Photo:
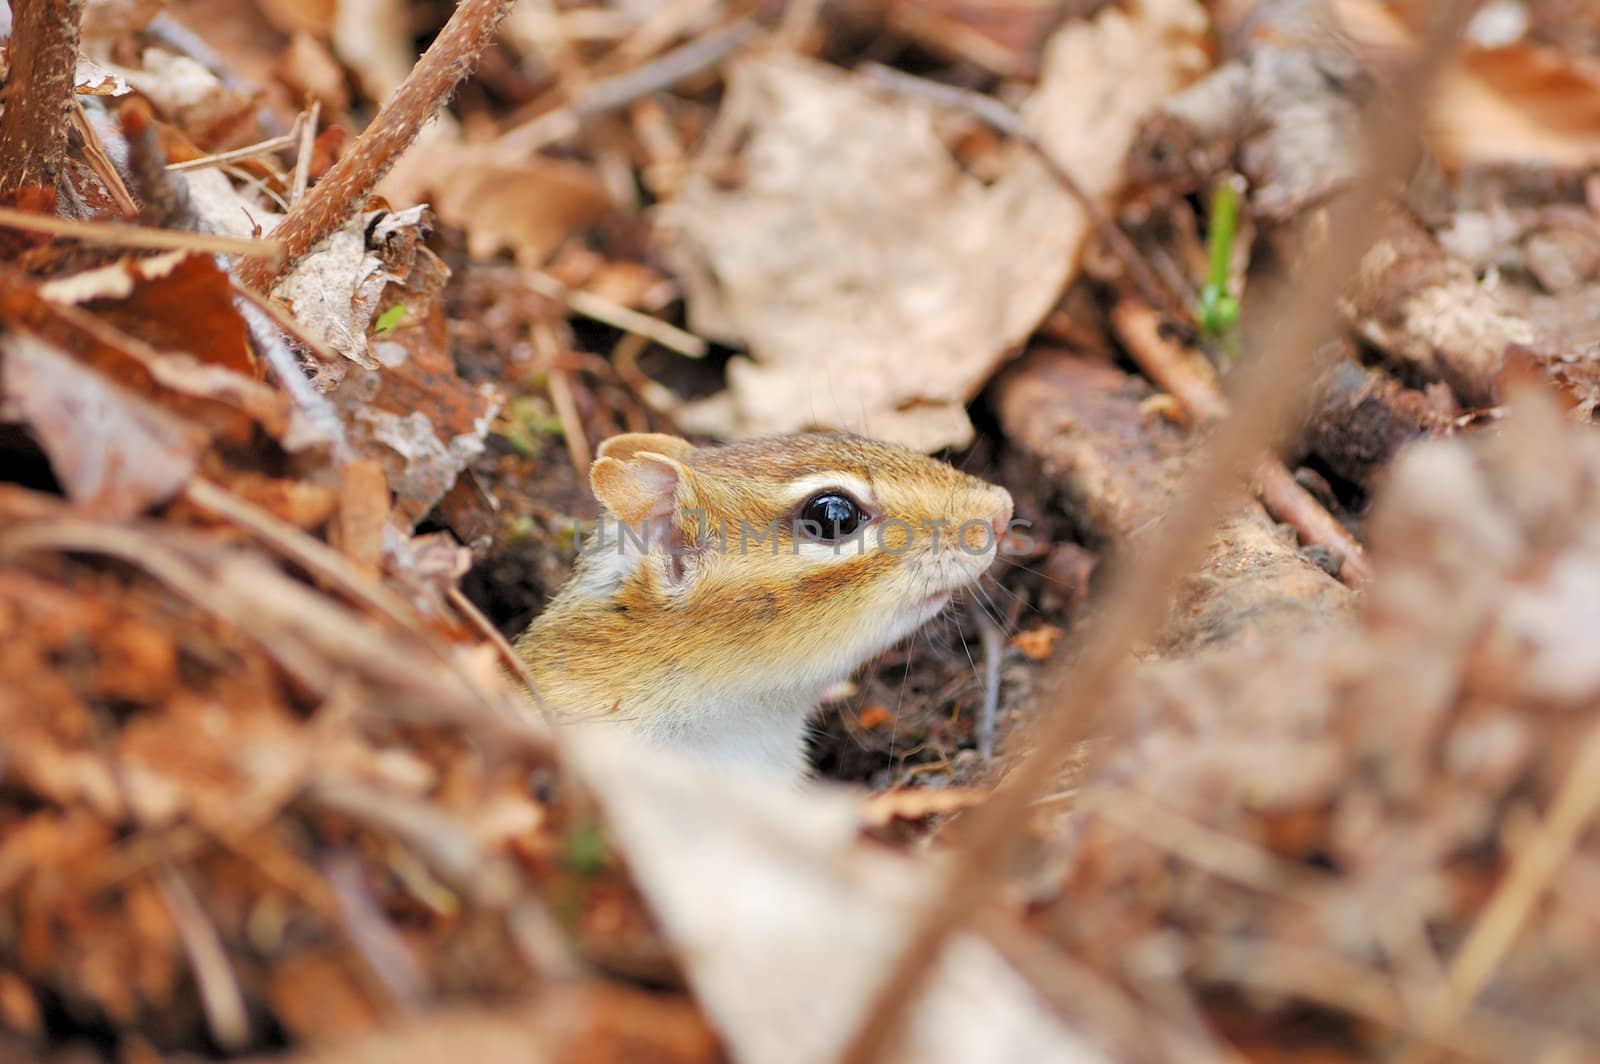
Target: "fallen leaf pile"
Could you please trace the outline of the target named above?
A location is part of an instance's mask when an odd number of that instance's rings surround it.
[[[1230,415],[1277,297],[1343,237],[1327,221],[1368,167],[1360,138],[1425,51],[1428,4],[1358,0],[673,3],[350,0],[23,0],[9,12],[0,129],[0,1060],[22,1064],[384,1060],[829,1062],[862,1047],[908,976],[920,981],[877,1059],[913,1062],[1581,1060],[1599,1048],[1600,442],[1600,22],[1571,0],[1483,3],[1412,139],[1428,149],[1344,291],[1325,293],[1339,324],[1303,377],[1294,438],[1256,458],[1154,634],[1119,649],[1124,670],[1085,741],[1039,754],[1033,727],[1070,708],[1109,583],[1150,556]],[[823,780],[805,789],[728,777],[597,729],[552,729],[498,650],[562,583],[593,504],[585,475],[598,441],[618,431],[672,431],[707,440],[817,428],[866,432],[937,452],[1010,489],[1021,524],[968,607],[833,690],[812,751]],[[1006,773],[1032,755],[1051,758],[983,892],[941,908]],[[389,110],[467,14],[487,27],[424,115]],[[365,159],[311,247],[283,248]],[[905,947],[932,908],[942,947],[907,968]],[[369,150],[409,120],[421,131],[397,159]]]
[[[1532,1060],[1572,1040],[1596,1040],[1592,971],[1600,959],[1600,932],[1592,905],[1596,772],[1600,770],[1600,669],[1589,637],[1599,620],[1591,591],[1600,581],[1600,436],[1567,423],[1545,394],[1531,392],[1517,400],[1504,430],[1484,439],[1424,444],[1402,456],[1369,525],[1382,574],[1353,625],[1322,630],[1315,638],[1266,639],[1246,650],[1144,667],[1129,678],[1121,697],[1126,737],[1082,790],[1063,842],[1071,871],[1035,904],[1037,926],[1121,995],[1124,1015],[1166,1012],[1167,1025],[1125,1025],[1121,1045],[1129,1060],[1181,1056],[1192,1038],[1178,1003],[1214,1014],[1217,1028],[1260,1038],[1261,1016],[1277,1014],[1320,1027],[1354,1059],[1373,1059],[1398,1029],[1459,1056]]]

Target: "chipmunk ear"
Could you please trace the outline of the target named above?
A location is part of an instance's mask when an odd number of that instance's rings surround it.
[[[601,456],[593,462],[590,473],[591,487],[597,499],[620,521],[631,526],[659,525],[672,516],[677,489],[684,472],[678,461],[667,455],[645,450],[629,451],[622,455],[607,450],[607,445],[628,437],[614,437],[601,446]]]
[[[627,433],[609,437],[598,445],[597,457],[626,460],[638,453],[646,451],[674,459],[682,459],[696,447],[683,438],[661,433]]]

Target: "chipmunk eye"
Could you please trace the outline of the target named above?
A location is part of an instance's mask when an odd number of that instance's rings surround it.
[[[803,504],[799,512],[803,533],[821,542],[828,543],[835,542],[855,532],[865,522],[865,515],[859,505],[847,495],[832,490],[816,495]]]

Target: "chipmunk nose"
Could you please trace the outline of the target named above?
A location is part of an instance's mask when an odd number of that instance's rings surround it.
[[[997,551],[1009,528],[1013,513],[1013,499],[1004,488],[994,488],[992,507],[990,513],[990,522],[994,532]]]

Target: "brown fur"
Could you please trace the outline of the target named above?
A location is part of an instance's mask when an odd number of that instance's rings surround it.
[[[1004,492],[935,460],[891,444],[848,435],[802,434],[692,449],[624,436],[601,450],[626,462],[670,463],[678,472],[673,531],[692,551],[680,584],[656,555],[629,561],[585,555],[568,585],[516,643],[547,700],[568,715],[613,715],[650,725],[652,713],[686,715],[702,691],[707,702],[745,690],[758,703],[764,690],[816,689],[846,674],[865,657],[882,649],[880,637],[925,599],[977,574],[940,569],[942,583],[929,574],[932,538],[928,522],[947,520],[940,544],[950,544],[960,523],[1009,519],[1011,502]],[[796,482],[842,474],[870,485],[876,520],[862,545],[847,541],[839,557],[815,558],[795,553]],[[912,527],[911,548],[898,555],[878,548],[877,531],[888,517]],[[764,534],[777,521],[777,551],[768,539],[741,550],[740,521]],[[704,540],[691,512],[703,509],[712,529],[726,529],[727,544]]]

